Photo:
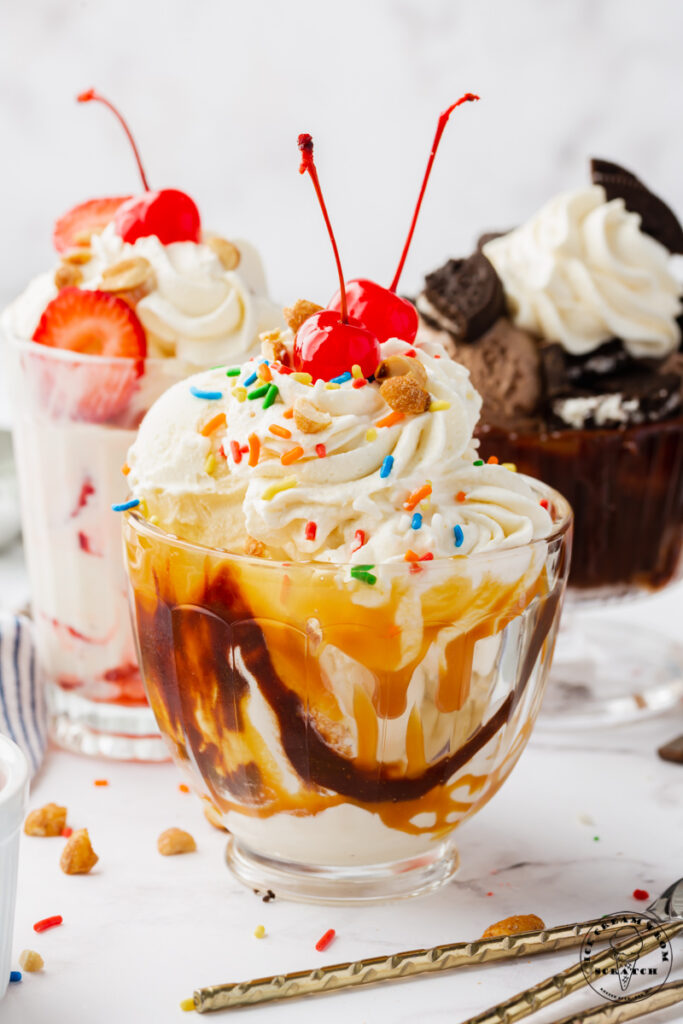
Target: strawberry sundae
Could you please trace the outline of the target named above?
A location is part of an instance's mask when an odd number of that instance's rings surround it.
[[[120,471],[138,425],[149,406],[171,384],[200,369],[249,357],[258,348],[260,332],[281,327],[282,315],[269,299],[260,258],[253,246],[203,231],[199,210],[190,195],[175,189],[150,190],[135,142],[116,108],[92,89],[77,98],[82,102],[98,101],[114,112],[130,140],[144,187],[139,195],[87,200],[57,220],[52,238],[60,260],[55,269],[37,277],[2,315],[2,330],[15,393],[15,442],[22,497],[24,534],[30,575],[39,657],[48,682],[54,735],[60,743],[85,752],[146,759],[163,756],[141,683],[130,625],[120,547],[120,522],[110,507],[126,493]]]

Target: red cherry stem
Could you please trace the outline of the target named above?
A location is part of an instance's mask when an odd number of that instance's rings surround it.
[[[466,102],[479,100],[479,96],[467,92],[440,115],[429,158],[408,234],[395,275],[389,289],[391,292],[396,292],[412,240],[424,195],[441,138],[451,114],[457,107]]]
[[[298,147],[301,153],[301,161],[299,169],[300,174],[308,172],[312,181],[321,209],[331,242],[340,282],[340,315],[342,324],[348,322],[347,306],[344,277],[337,245],[321,189],[313,156],[313,140],[311,134],[303,133],[298,136]]]
[[[113,104],[93,89],[90,89],[77,96],[77,102],[82,103],[96,101],[101,103],[109,109],[116,117],[122,126],[132,147],[145,191],[150,190],[137,146],[133,136],[126,122],[123,117]]]

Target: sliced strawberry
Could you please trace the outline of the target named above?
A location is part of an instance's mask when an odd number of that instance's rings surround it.
[[[112,221],[118,208],[131,197],[127,196],[89,200],[71,209],[56,221],[53,232],[53,242],[58,253],[80,246],[87,245],[91,234],[100,232],[108,223]]]
[[[106,292],[66,287],[46,307],[33,336],[33,341],[45,346],[96,357],[106,357],[106,361],[92,360],[68,362],[56,369],[52,392],[53,400],[61,406],[60,413],[74,419],[101,422],[112,419],[125,409],[134,390],[136,381],[143,371],[146,352],[146,339],[144,331],[135,313],[125,301]]]

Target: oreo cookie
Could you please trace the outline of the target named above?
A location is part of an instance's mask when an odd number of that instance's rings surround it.
[[[672,253],[683,254],[683,228],[673,212],[664,201],[654,194],[634,175],[620,165],[592,157],[590,164],[592,183],[603,187],[608,200],[622,197],[628,210],[640,215],[642,230],[661,243]]]
[[[648,373],[639,375],[628,374],[604,379],[601,387],[574,391],[570,394],[550,399],[551,418],[559,425],[576,429],[613,428],[665,421],[681,410],[681,379],[676,374]]]
[[[619,339],[612,339],[586,355],[576,356],[569,354],[560,343],[542,343],[539,351],[547,396],[551,398],[578,390],[590,390],[599,389],[605,378],[642,372],[643,366],[630,356]]]
[[[418,308],[427,322],[438,328],[448,330],[457,341],[474,341],[488,330],[505,311],[505,298],[502,283],[491,263],[481,252],[476,252],[465,259],[449,259],[445,265],[426,276],[424,290],[418,300]]]

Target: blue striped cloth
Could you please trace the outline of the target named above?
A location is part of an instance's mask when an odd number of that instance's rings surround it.
[[[30,619],[0,612],[0,733],[10,737],[22,750],[28,759],[32,774],[36,773],[43,760],[47,739],[46,713],[43,689],[36,660],[33,627]]]

